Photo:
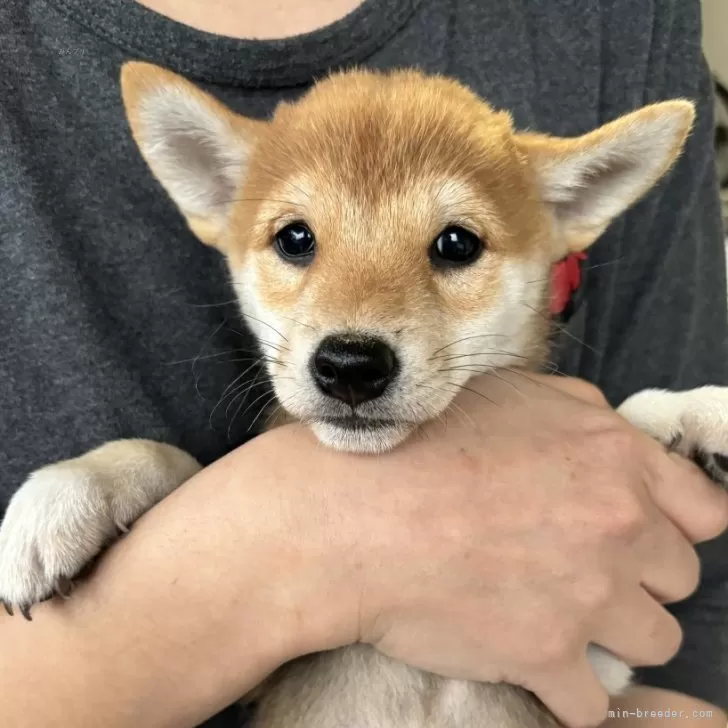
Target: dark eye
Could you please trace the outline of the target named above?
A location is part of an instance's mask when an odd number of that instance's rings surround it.
[[[315,237],[309,228],[303,223],[296,222],[286,226],[277,233],[275,237],[275,246],[280,256],[285,260],[299,264],[304,264],[310,262],[313,257],[315,248]]]
[[[433,264],[438,267],[455,267],[469,265],[478,259],[484,248],[482,241],[473,233],[461,227],[452,226],[443,230],[435,240],[430,249],[430,258]]]

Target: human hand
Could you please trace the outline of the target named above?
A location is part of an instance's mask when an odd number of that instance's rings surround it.
[[[507,373],[475,379],[456,399],[445,423],[430,423],[419,436],[389,454],[375,458],[360,457],[344,483],[326,482],[328,522],[337,524],[335,558],[347,553],[347,598],[331,600],[320,609],[357,617],[341,624],[352,631],[341,642],[363,640],[405,663],[446,676],[519,684],[535,692],[560,719],[574,725],[596,724],[605,718],[608,698],[586,658],[587,643],[599,644],[632,665],[663,664],[676,653],[682,636],[679,624],[660,604],[685,598],[698,586],[699,562],[691,544],[715,537],[728,525],[728,499],[691,464],[673,456],[618,416],[595,388],[578,380]]]

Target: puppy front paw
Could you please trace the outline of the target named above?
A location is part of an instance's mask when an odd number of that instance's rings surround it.
[[[132,523],[170,492],[200,469],[196,459],[172,446],[142,440],[123,440],[109,443],[78,458],[57,463],[34,471],[12,498],[0,528],[0,600],[11,614],[16,608],[29,620],[31,606],[58,593],[66,596],[72,580]]]
[[[714,480],[720,484],[728,487],[728,387],[705,386],[696,389],[680,392],[652,389],[641,391],[626,400],[616,411],[634,425],[673,451],[693,460]]]
[[[30,606],[53,596],[54,592],[66,593],[69,582],[127,525],[118,521],[105,496],[105,490],[97,474],[77,461],[69,461],[43,468],[33,473],[11,500],[0,530],[0,599],[11,613],[15,607],[30,620]]]
[[[622,694],[630,685],[632,678],[632,669],[623,661],[605,649],[593,644],[589,644],[587,652],[587,656],[591,665],[609,696],[617,696]]]

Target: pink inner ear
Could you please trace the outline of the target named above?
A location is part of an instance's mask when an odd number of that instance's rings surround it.
[[[550,313],[555,316],[561,314],[565,309],[573,293],[578,289],[581,282],[581,274],[580,261],[588,258],[584,252],[571,254],[554,265],[552,271]]]

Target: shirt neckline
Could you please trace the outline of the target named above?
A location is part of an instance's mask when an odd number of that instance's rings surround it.
[[[49,0],[52,4],[89,30],[131,53],[139,59],[159,64],[184,75],[205,82],[253,88],[280,88],[307,84],[315,77],[329,71],[359,63],[385,45],[408,21],[422,0],[367,0],[341,19],[314,31],[284,39],[263,40],[234,38],[210,33],[182,24],[131,0]]]

